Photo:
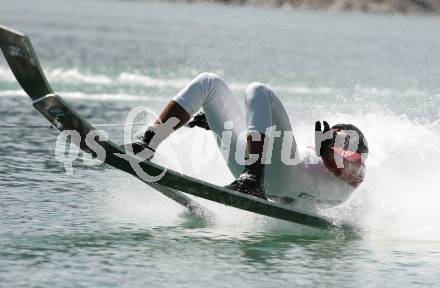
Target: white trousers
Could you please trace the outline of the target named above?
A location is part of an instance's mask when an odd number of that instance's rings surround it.
[[[292,198],[294,202],[311,203],[320,203],[332,205],[337,204],[347,199],[353,189],[328,172],[321,160],[313,152],[299,153],[292,131],[288,115],[280,100],[271,89],[261,83],[254,82],[247,87],[245,95],[246,116],[242,113],[236,99],[227,85],[218,75],[211,73],[202,73],[195,78],[172,99],[182,106],[191,116],[202,107],[210,127],[217,137],[217,142],[220,148],[229,146],[225,160],[232,173],[236,178],[243,170],[245,164],[238,159],[243,153],[236,152],[245,151],[246,143],[246,136],[248,131],[256,131],[267,134],[267,129],[271,127],[277,131],[281,131],[281,137],[274,137],[270,162],[266,165],[265,180],[266,195],[273,198]],[[224,130],[232,131],[232,136],[230,145],[223,144],[221,137]],[[283,142],[288,138],[289,145],[283,148]],[[281,155],[283,150],[286,155]],[[232,122],[233,128],[229,127]]]

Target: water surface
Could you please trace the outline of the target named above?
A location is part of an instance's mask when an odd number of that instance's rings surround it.
[[[440,131],[439,118],[440,80],[440,21],[438,17],[375,16],[352,13],[331,13],[207,5],[168,4],[138,1],[2,1],[0,23],[24,32],[30,36],[49,81],[57,92],[93,123],[122,123],[132,107],[144,105],[157,111],[194,76],[203,71],[217,72],[230,84],[237,98],[241,99],[248,82],[261,81],[270,84],[287,107],[300,145],[312,144],[314,120],[321,119],[332,123],[353,122],[365,131],[371,150],[366,181],[347,203],[325,213],[354,221],[370,231],[358,237],[344,237],[338,234],[312,230],[204,201],[203,205],[216,212],[215,219],[200,219],[133,178],[106,166],[87,167],[80,158],[74,162],[74,174],[67,175],[62,164],[55,159],[54,148],[58,133],[53,129],[24,127],[28,125],[47,125],[17,84],[4,59],[0,56],[0,118],[3,125],[21,124],[19,128],[1,127],[0,156],[0,286],[113,287],[276,287],[295,284],[304,287],[437,287],[440,279],[440,220],[438,188]],[[179,160],[178,170],[217,184],[227,184],[232,178],[220,159],[211,135],[201,130],[181,130],[161,148],[161,152]],[[111,139],[122,143],[122,127],[106,127]],[[196,138],[201,148],[188,151],[186,143]],[[200,166],[189,169],[186,164],[195,160]]]

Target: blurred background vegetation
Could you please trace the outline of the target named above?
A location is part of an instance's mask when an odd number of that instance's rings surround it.
[[[214,2],[230,4],[246,5],[244,4],[273,6],[287,8],[323,9],[340,11],[341,10],[352,10],[375,13],[390,13],[413,14],[436,14],[440,13],[440,0],[186,0],[189,2]]]

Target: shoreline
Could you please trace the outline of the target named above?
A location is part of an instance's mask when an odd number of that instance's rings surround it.
[[[229,5],[275,7],[289,9],[308,9],[330,11],[357,11],[366,13],[381,14],[424,15],[422,14],[432,15],[436,15],[440,14],[440,1],[434,0],[187,0],[184,2],[195,3],[201,3],[206,2]]]

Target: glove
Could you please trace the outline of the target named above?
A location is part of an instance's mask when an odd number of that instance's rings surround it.
[[[333,144],[336,131],[332,131],[328,122],[324,121],[323,122],[324,129],[322,130],[321,122],[320,121],[316,121],[315,126],[315,149],[317,156],[322,156],[327,154],[325,153]]]
[[[205,115],[203,112],[201,112],[199,113],[193,117],[193,119],[187,123],[187,126],[191,128],[196,127],[196,126],[207,130],[210,130],[210,128]]]

